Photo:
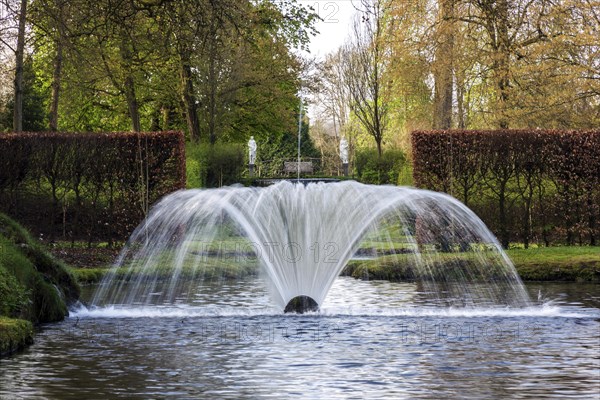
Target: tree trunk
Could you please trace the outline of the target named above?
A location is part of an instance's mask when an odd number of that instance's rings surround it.
[[[466,125],[465,118],[465,113],[464,98],[465,94],[464,77],[464,73],[456,73],[456,83],[457,91],[456,89],[457,101],[457,129],[465,129]]]
[[[162,130],[169,130],[171,118],[170,119],[172,110],[170,106],[163,105],[161,109],[161,113],[162,117],[161,116],[162,124]]]
[[[125,93],[128,106],[129,113],[132,124],[132,129],[135,133],[141,131],[139,112],[139,108],[136,96],[134,80],[132,76],[128,75],[125,80],[124,85]]]
[[[213,16],[213,20],[211,30],[211,34],[209,46],[210,46],[209,55],[209,74],[208,78],[209,90],[209,140],[211,144],[215,144],[216,140],[216,101],[217,81],[216,66],[217,50],[216,35],[217,35],[216,28],[216,24]]]
[[[440,9],[439,40],[436,52],[436,58],[434,68],[435,89],[434,98],[434,104],[433,127],[436,129],[450,129],[452,125],[453,82],[453,57],[454,37],[453,28],[454,0],[441,0]]]
[[[137,132],[141,131],[139,111],[139,108],[136,96],[135,86],[135,82],[132,71],[133,56],[129,46],[130,46],[130,39],[124,30],[123,32],[122,30],[121,37],[120,49],[123,67],[126,74],[123,90],[124,90],[133,131]]]
[[[189,55],[182,51],[180,54],[180,76],[182,88],[182,100],[184,104],[187,124],[191,140],[196,142],[200,140],[200,131],[197,110],[196,97],[194,93],[194,88],[192,78],[192,73],[190,64]]]
[[[498,122],[498,126],[503,129],[509,129],[509,122],[506,113],[508,105],[510,81],[509,76],[510,72],[510,40],[508,32],[508,4],[507,0],[498,0],[497,5],[497,24],[498,44],[496,54],[496,66],[497,82],[499,93],[499,101],[500,117]]]
[[[51,86],[52,90],[51,97],[49,115],[49,131],[58,131],[58,114],[62,72],[63,54],[64,41],[65,37],[64,22],[64,2],[60,1],[56,3],[59,8],[58,12],[59,18],[56,22],[57,30],[57,37],[55,41],[56,48],[56,52],[54,60],[54,66],[52,82]]]
[[[17,132],[22,132],[23,112],[23,65],[25,41],[26,22],[27,0],[21,0],[21,5],[19,17],[18,33],[16,53],[15,64],[14,95],[13,131]]]
[[[58,117],[59,99],[61,83],[61,76],[63,56],[63,49],[62,38],[59,38],[56,43],[56,53],[54,63],[53,79],[51,85],[52,91],[49,115],[49,131],[58,131]]]

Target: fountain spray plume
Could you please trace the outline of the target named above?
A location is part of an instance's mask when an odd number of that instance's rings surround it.
[[[282,310],[296,312],[315,311],[324,300],[333,282],[356,252],[372,249],[388,263],[395,263],[409,279],[419,281],[432,295],[444,299],[451,305],[468,305],[498,304],[516,306],[529,305],[528,297],[513,266],[496,239],[475,214],[457,200],[445,194],[405,187],[366,185],[354,182],[295,184],[284,181],[265,188],[229,187],[217,189],[179,191],[166,197],[154,206],[147,219],[133,234],[118,263],[105,278],[93,300],[93,304],[150,304],[175,303],[217,270],[228,271],[232,266],[261,269],[269,285],[273,302]],[[222,250],[223,243],[231,245],[229,252]]]

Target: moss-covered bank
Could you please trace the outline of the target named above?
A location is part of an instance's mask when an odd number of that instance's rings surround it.
[[[0,326],[2,330],[0,336],[0,349],[5,354],[22,346],[31,341],[31,324],[60,321],[68,314],[67,306],[79,298],[79,287],[66,266],[60,261],[55,259],[44,249],[42,245],[32,238],[26,230],[13,220],[0,213],[0,317],[4,317]]]
[[[206,282],[230,280],[238,279],[249,276],[255,276],[258,272],[258,266],[250,264],[238,264],[233,262],[213,261],[209,259],[195,269],[189,265],[184,265],[180,273],[180,279],[187,278],[199,280]],[[140,278],[143,273],[149,278],[156,278],[159,280],[167,280],[171,279],[173,272],[168,265],[161,265],[156,268],[141,273],[141,269],[123,267],[115,269],[110,267],[86,268],[72,268],[71,271],[79,284],[84,285],[99,283],[108,273],[114,273],[114,279],[121,281],[127,281]]]
[[[32,343],[33,343],[33,327],[32,322],[21,319],[16,319],[4,317],[0,317],[0,358],[10,354],[23,348]]]
[[[526,250],[520,249],[508,250],[507,253],[512,260],[521,279],[525,281],[593,282],[600,282],[600,247],[576,247],[557,247],[530,249]],[[401,281],[409,281],[418,279],[416,269],[410,266],[413,258],[405,254],[381,257],[376,259],[351,261],[341,274],[359,279]],[[470,253],[452,253],[444,256],[453,260],[448,265],[448,269],[437,269],[445,274],[459,273],[464,269],[469,269]]]

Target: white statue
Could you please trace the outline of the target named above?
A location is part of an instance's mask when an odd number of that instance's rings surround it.
[[[342,161],[343,164],[348,164],[349,160],[349,154],[348,150],[349,148],[347,140],[345,138],[341,138],[339,148],[340,153],[340,157]]]
[[[256,158],[257,145],[255,141],[253,136],[252,135],[249,141],[248,140],[249,154],[249,164],[254,166]]]

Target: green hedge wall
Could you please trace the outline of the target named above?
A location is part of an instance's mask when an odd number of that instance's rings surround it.
[[[413,165],[413,177],[416,186],[448,193],[459,199],[476,212],[498,237],[505,248],[513,241],[523,242],[527,246],[533,241],[545,244],[585,244],[596,245],[600,236],[600,130],[565,131],[537,130],[502,130],[480,131],[451,130],[445,131],[416,131],[412,133]]]
[[[362,149],[356,151],[354,160],[355,168],[355,178],[361,182],[372,184],[397,184],[399,174],[406,162],[406,158],[404,154],[401,150],[393,149],[385,150],[380,157],[376,149]]]
[[[112,242],[126,239],[144,216],[151,204],[166,194],[185,187],[185,145],[183,132],[116,133],[41,133],[0,134],[0,210],[10,215],[21,222],[37,235],[44,235],[50,239],[62,239]]]

